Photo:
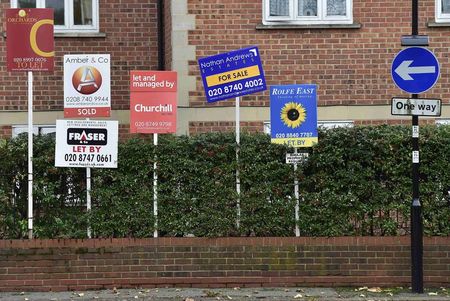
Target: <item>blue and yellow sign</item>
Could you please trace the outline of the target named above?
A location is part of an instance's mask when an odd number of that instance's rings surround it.
[[[199,59],[199,65],[206,96],[208,102],[212,102],[237,97],[261,91],[266,90],[266,85],[263,71],[258,49],[257,47],[250,47],[226,53]]]
[[[271,86],[270,91],[271,138],[271,142],[278,144],[285,144],[291,147],[310,147],[318,142],[317,119],[317,85],[303,84],[305,85],[293,85]]]

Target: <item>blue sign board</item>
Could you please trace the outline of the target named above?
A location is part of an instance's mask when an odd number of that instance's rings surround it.
[[[317,85],[303,84],[301,85],[291,85],[271,86],[270,91],[270,105],[271,127],[271,143],[284,144],[293,147],[310,147],[318,142],[317,119]]]
[[[392,63],[391,73],[394,83],[403,91],[414,94],[419,94],[431,89],[437,81],[439,77],[439,64],[437,59],[431,51],[425,48],[419,47],[410,47],[405,49],[404,49],[397,54]]]
[[[262,66],[258,49],[256,46],[246,48],[226,53],[199,59],[199,65],[206,96],[208,102],[213,102],[221,100],[228,99],[266,90],[266,85]]]

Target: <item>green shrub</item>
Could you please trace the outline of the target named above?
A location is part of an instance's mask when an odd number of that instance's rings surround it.
[[[410,127],[394,126],[377,126],[333,129],[320,131],[319,143],[311,149],[309,158],[294,174],[293,166],[285,163],[286,152],[294,152],[284,146],[270,143],[270,138],[264,134],[242,134],[238,164],[236,160],[236,146],[234,133],[211,133],[191,137],[166,135],[160,135],[159,145],[154,147],[152,139],[135,138],[119,144],[119,161],[117,169],[92,169],[92,211],[86,212],[85,168],[54,168],[54,138],[50,136],[36,136],[34,140],[34,197],[35,233],[38,238],[86,237],[86,229],[90,224],[94,237],[151,237],[155,229],[155,220],[153,214],[153,166],[156,158],[158,178],[158,229],[160,236],[294,236],[295,216],[294,178],[299,180],[301,198],[299,227],[302,236],[381,235],[409,235],[409,219],[411,199],[411,148]],[[420,147],[421,171],[420,189],[426,235],[450,235],[450,205],[447,195],[450,184],[450,127],[421,127]],[[10,140],[0,140],[0,238],[22,238],[27,236],[27,135]],[[239,172],[241,194],[236,194],[236,168]],[[237,205],[239,201],[240,207],[239,227],[237,227]]]

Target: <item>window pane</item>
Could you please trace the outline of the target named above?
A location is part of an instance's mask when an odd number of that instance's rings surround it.
[[[54,10],[54,24],[57,25],[65,25],[65,11],[64,2],[66,1],[60,0],[46,0],[46,8],[53,8]]]
[[[36,8],[36,0],[19,0],[18,3],[18,8]]]
[[[317,16],[317,0],[298,0],[298,15],[301,16]]]
[[[346,0],[327,0],[327,15],[329,16],[333,15],[334,16],[345,16],[346,14]]]
[[[447,14],[449,14],[450,12],[450,0],[442,0],[442,13]]]
[[[91,25],[93,24],[92,15],[93,15],[92,8],[92,0],[74,0],[73,4],[74,10],[74,24],[77,25]]]
[[[289,9],[289,0],[271,0],[270,3],[270,16],[290,16]]]

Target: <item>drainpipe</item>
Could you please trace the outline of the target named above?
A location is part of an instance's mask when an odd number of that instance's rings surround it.
[[[164,0],[158,0],[157,5],[157,24],[158,30],[157,28],[158,36],[158,70],[165,70],[165,41],[164,39],[165,35],[164,14]]]

